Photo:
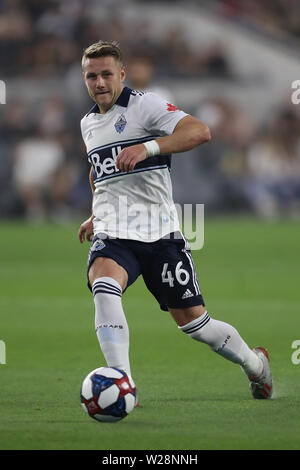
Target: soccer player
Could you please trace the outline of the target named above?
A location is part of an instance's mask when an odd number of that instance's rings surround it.
[[[196,340],[208,344],[211,349],[232,362],[240,365],[248,377],[253,397],[266,399],[272,396],[272,381],[267,351],[259,347],[251,350],[234,327],[224,322],[212,318],[207,311],[200,289],[189,245],[180,229],[177,212],[173,201],[170,174],[170,157],[172,153],[185,152],[210,140],[210,131],[206,125],[155,94],[136,91],[124,86],[125,70],[119,45],[114,42],[99,41],[85,49],[82,59],[83,76],[89,94],[95,104],[81,121],[81,129],[91,167],[89,176],[93,195],[92,216],[80,225],[78,234],[81,244],[85,239],[92,241],[88,263],[88,285],[93,294],[95,309],[95,327],[100,346],[108,366],[121,368],[131,375],[129,356],[129,331],[122,305],[122,294],[141,274],[148,289],[154,295],[162,310],[169,312],[182,332]]]

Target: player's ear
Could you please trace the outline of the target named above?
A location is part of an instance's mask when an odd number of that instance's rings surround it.
[[[121,81],[124,82],[126,75],[126,71],[125,66],[121,66],[121,70],[120,75],[121,73],[120,77],[121,75]]]

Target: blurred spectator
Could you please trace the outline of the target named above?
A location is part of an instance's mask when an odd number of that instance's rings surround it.
[[[226,101],[218,99],[211,99],[202,104],[195,115],[210,127],[213,138],[208,147],[199,150],[199,158],[197,162],[202,183],[200,185],[204,191],[205,202],[210,204],[212,208],[234,209],[245,210],[249,209],[259,216],[270,218],[292,215],[300,218],[300,117],[296,112],[294,107],[282,106],[263,130],[255,129],[248,116],[240,109]]]
[[[48,7],[38,18],[35,25],[35,29],[37,33],[50,34],[62,39],[73,39],[76,28],[76,25],[80,18],[80,16],[83,12],[83,4],[78,0],[72,0],[72,2],[51,2]]]
[[[44,220],[47,214],[47,210],[57,202],[57,194],[61,188],[57,188],[57,181],[59,181],[59,172],[63,171],[63,165],[65,156],[63,150],[57,141],[49,136],[44,135],[42,129],[38,129],[36,133],[21,141],[17,146],[15,156],[15,162],[13,172],[13,176],[16,190],[24,204],[27,218],[31,221],[37,221]]]
[[[51,97],[39,107],[35,105],[35,119],[30,135],[20,139],[16,146],[13,170],[13,178],[16,192],[24,205],[26,217],[30,220],[35,221],[43,220],[46,216],[57,217],[61,211],[67,212],[68,196],[71,186],[74,181],[74,173],[73,169],[77,165],[67,166],[67,152],[70,147],[70,139],[66,128],[67,118],[64,102],[57,97]]]
[[[264,0],[263,2],[260,0],[212,0],[214,1],[209,3],[213,3],[218,6],[221,13],[228,18],[258,29],[265,33],[279,37],[288,34],[300,37],[300,4],[298,0]]]
[[[152,59],[149,57],[144,55],[142,56],[134,56],[129,59],[129,63],[127,67],[127,80],[130,87],[136,90],[143,91],[147,91],[155,93],[173,104],[175,101],[174,96],[170,90],[164,86],[160,85],[157,81],[157,75],[155,70],[155,66]]]
[[[39,124],[39,128],[44,136],[50,136],[55,135],[64,130],[67,124],[67,117],[66,108],[65,104],[62,99],[56,96],[53,96],[44,101],[40,109],[36,109],[36,120]]]
[[[218,98],[210,98],[202,103],[195,112],[195,116],[208,125],[211,131],[212,137],[210,144],[199,148],[198,153],[197,165],[199,173],[199,186],[201,193],[201,201],[209,205],[211,211],[245,211],[250,206],[247,198],[243,192],[243,180],[247,173],[247,168],[246,157],[249,146],[253,140],[255,133],[255,128],[247,113],[227,100]]]
[[[244,184],[245,191],[252,207],[256,214],[266,217],[276,217],[290,214],[300,216],[300,118],[292,108],[281,108],[275,116],[269,127],[256,141],[250,148],[247,156],[248,170],[248,181]]]
[[[19,141],[25,138],[29,131],[30,126],[27,117],[27,113],[26,106],[19,100],[13,100],[10,104],[10,106],[4,106],[0,108],[3,112],[0,116],[0,212],[1,216],[7,216],[18,213],[20,208],[18,203],[17,196],[12,187],[12,174],[13,170],[12,161],[12,151]]]
[[[30,77],[54,76],[58,74],[65,73],[77,63],[82,50],[91,43],[97,41],[100,37],[120,41],[123,49],[130,58],[132,49],[139,56],[150,56],[160,75],[167,77],[195,77],[203,73],[212,76],[228,76],[228,55],[223,46],[218,45],[208,48],[202,46],[200,50],[193,50],[186,39],[182,28],[178,25],[167,28],[164,37],[159,42],[152,34],[152,23],[147,19],[137,21],[123,18],[118,12],[117,8],[110,5],[111,1],[101,4],[104,9],[105,15],[93,17],[90,12],[98,8],[94,0],[74,0],[70,2],[64,2],[60,0],[47,0],[40,2],[33,0],[26,2],[19,0],[2,0],[0,7],[0,60],[6,76],[25,74]]]
[[[26,12],[26,8],[22,7],[20,0],[13,0],[9,1],[7,0],[2,2],[1,6],[0,15],[0,40],[9,42],[14,41],[19,41],[26,40],[31,33],[32,29],[32,25],[30,15]]]
[[[204,53],[200,58],[200,62],[203,75],[210,77],[214,77],[227,79],[230,78],[234,78],[234,74],[229,60],[229,55],[224,45],[217,41],[210,46]]]

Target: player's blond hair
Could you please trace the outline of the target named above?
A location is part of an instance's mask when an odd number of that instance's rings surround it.
[[[111,56],[118,62],[123,65],[122,53],[120,49],[119,44],[115,41],[103,41],[101,40],[91,45],[84,50],[82,58],[82,68],[84,68],[84,63],[87,58],[96,58],[100,57]]]

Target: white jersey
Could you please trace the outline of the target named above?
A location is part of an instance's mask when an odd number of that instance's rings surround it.
[[[172,194],[172,185],[170,175],[171,155],[161,155],[150,157],[138,163],[131,172],[121,172],[116,166],[116,158],[123,148],[152,140],[172,133],[177,123],[187,114],[153,93],[139,92],[124,87],[117,101],[107,113],[100,114],[97,103],[81,121],[81,131],[87,149],[88,159],[93,167],[93,175],[95,187],[93,198],[94,234],[104,233],[112,237],[150,242],[157,240],[169,233],[180,230],[178,217]]]

